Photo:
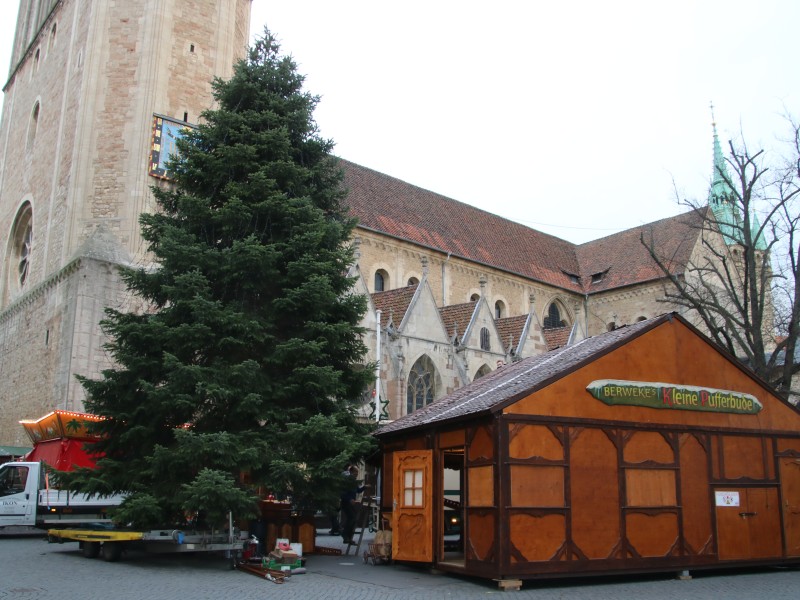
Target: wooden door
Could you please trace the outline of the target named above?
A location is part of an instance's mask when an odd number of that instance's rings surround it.
[[[415,450],[393,452],[393,515],[392,556],[394,560],[423,562],[432,562],[433,558],[433,468],[433,452],[429,450]]]
[[[781,459],[780,466],[780,475],[783,503],[783,515],[786,540],[786,555],[792,557],[800,556],[800,459],[786,457]]]
[[[716,510],[718,553],[720,560],[769,558],[782,556],[780,516],[777,488],[758,487],[756,488],[727,488],[717,490]]]

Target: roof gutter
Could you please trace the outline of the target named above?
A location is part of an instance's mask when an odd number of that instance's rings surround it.
[[[446,266],[451,256],[451,252],[448,252],[446,257],[442,264],[442,277],[441,275],[442,283],[442,306],[446,306]]]

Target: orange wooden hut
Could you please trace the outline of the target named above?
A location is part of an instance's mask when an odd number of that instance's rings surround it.
[[[409,415],[383,426],[377,433],[383,452],[382,512],[391,519],[394,560],[429,563],[440,570],[496,579],[510,587],[521,580],[544,577],[655,571],[687,572],[699,568],[800,562],[800,412],[678,315],[664,315],[506,366]],[[460,533],[450,526],[461,519]]]

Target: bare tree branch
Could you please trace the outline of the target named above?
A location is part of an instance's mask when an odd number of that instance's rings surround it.
[[[675,250],[669,254],[657,242],[652,230],[641,234],[640,240],[664,276],[665,281],[662,302],[684,309],[716,343],[747,362],[755,372],[787,397],[800,394],[800,382],[791,381],[800,371],[797,340],[800,333],[800,188],[800,125],[788,116],[791,134],[787,144],[790,149],[780,164],[768,164],[765,150],[751,152],[743,140],[729,142],[724,162],[715,164],[714,182],[708,205],[696,201],[678,200],[703,217],[690,226],[694,249],[689,258],[681,263]]]

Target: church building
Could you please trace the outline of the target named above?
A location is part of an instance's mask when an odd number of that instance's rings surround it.
[[[380,348],[380,370],[370,395],[382,399],[382,418],[395,420],[506,364],[565,346],[595,335],[679,309],[664,299],[665,287],[671,284],[648,250],[653,247],[658,257],[667,257],[671,275],[691,278],[691,265],[698,264],[707,250],[703,242],[705,211],[692,211],[577,245],[346,161],[342,161],[350,209],[359,219],[355,237],[357,261],[354,270],[361,291],[370,296],[370,307],[363,324],[368,333],[369,361],[377,361],[376,348]],[[716,245],[724,246],[721,235],[712,233]],[[686,320],[701,325],[690,312]]]
[[[118,266],[149,266],[137,218],[156,207],[149,188],[163,181],[173,138],[212,106],[211,79],[230,76],[233,64],[247,49],[251,0],[130,0],[116,4],[70,0],[21,0],[0,130],[0,445],[23,446],[27,438],[18,421],[38,417],[55,409],[83,411],[84,392],[74,375],[96,377],[110,365],[99,323],[106,309],[139,310],[142,302],[126,290],[118,275]],[[704,211],[689,212],[580,245],[574,244],[342,159],[349,208],[358,221],[353,241],[357,255],[352,270],[357,290],[370,298],[363,324],[369,353],[365,361],[378,364],[374,385],[364,393],[364,417],[395,420],[505,365],[676,309],[661,301],[668,281],[650,255],[648,245],[669,258],[670,272],[680,277],[704,250],[699,238]]]

